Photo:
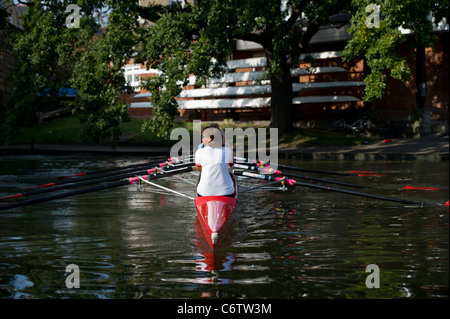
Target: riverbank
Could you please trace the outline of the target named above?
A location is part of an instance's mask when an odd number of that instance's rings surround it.
[[[426,136],[415,138],[394,138],[368,142],[360,145],[346,146],[321,146],[283,147],[279,148],[279,158],[284,159],[292,158],[303,159],[353,160],[449,160],[449,136],[441,134],[431,134]],[[129,155],[146,156],[153,156],[166,155],[170,154],[171,146],[119,146],[115,147],[96,145],[72,145],[41,143],[28,144],[0,146],[0,155],[12,155],[49,154],[53,155],[78,154],[101,154],[117,156]]]
[[[293,149],[284,149],[280,150],[281,157],[288,158],[319,159],[342,160],[436,160],[449,160],[449,136],[441,134],[431,134],[426,136],[414,138],[399,138],[385,139],[365,144],[355,146],[335,147],[305,147]]]

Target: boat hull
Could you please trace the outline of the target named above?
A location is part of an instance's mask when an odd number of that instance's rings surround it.
[[[221,233],[228,225],[237,205],[237,197],[217,196],[199,196],[195,198],[195,205],[202,229],[209,246],[214,250],[224,235]]]

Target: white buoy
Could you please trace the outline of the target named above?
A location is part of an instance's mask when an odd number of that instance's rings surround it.
[[[212,233],[211,236],[212,242],[215,246],[217,244],[218,238],[218,233]]]

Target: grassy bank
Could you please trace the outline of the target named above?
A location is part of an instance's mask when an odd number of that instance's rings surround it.
[[[84,144],[79,138],[79,133],[81,129],[81,125],[75,117],[70,116],[68,117],[60,118],[41,125],[32,127],[20,128],[16,138],[9,144],[39,143],[62,144]],[[359,145],[371,140],[370,138],[354,136],[350,134],[337,134],[324,131],[307,129],[297,129],[287,136],[279,137],[279,148],[291,148],[305,146],[340,146]],[[144,120],[136,119],[132,119],[130,122],[122,124],[121,128],[123,133],[118,145],[141,145],[150,146],[173,145],[176,141],[165,140],[159,137],[154,133],[149,131],[141,132],[141,128]],[[243,123],[217,122],[223,128],[251,128],[268,127],[267,124],[255,123]],[[174,121],[174,127],[186,128],[192,135],[193,127],[193,123],[188,121]],[[202,127],[206,126],[210,122],[202,122]],[[266,130],[267,134],[267,138],[269,138],[269,130]]]

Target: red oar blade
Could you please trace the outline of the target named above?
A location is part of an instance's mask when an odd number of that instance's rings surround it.
[[[378,174],[374,173],[372,174],[368,173],[366,174],[359,174],[357,175],[362,177],[365,176],[386,176],[386,174]]]
[[[167,163],[177,163],[185,161],[187,158],[174,157],[172,158],[165,159],[163,163],[160,163],[160,161],[156,161],[144,163],[135,164],[131,165],[115,167],[105,169],[89,172],[84,172],[72,175],[64,176],[57,176],[54,178],[60,181],[63,180],[67,178],[91,175],[95,174],[95,175],[112,172],[119,171],[126,169],[139,168],[144,168],[144,166],[159,164],[160,166],[163,165],[167,165]]]
[[[46,184],[37,186],[29,186],[24,188],[35,188],[48,187],[52,187],[56,185],[56,183],[50,183]]]
[[[14,195],[9,196],[1,198],[0,199],[1,200],[3,200],[15,198],[23,197],[23,194],[16,194]]]
[[[405,190],[439,190],[439,188],[435,187],[422,187],[408,186],[408,185],[403,188]]]
[[[357,174],[359,176],[386,176],[386,174],[374,173],[376,172],[368,171],[359,171],[355,170],[350,172],[352,174]]]

